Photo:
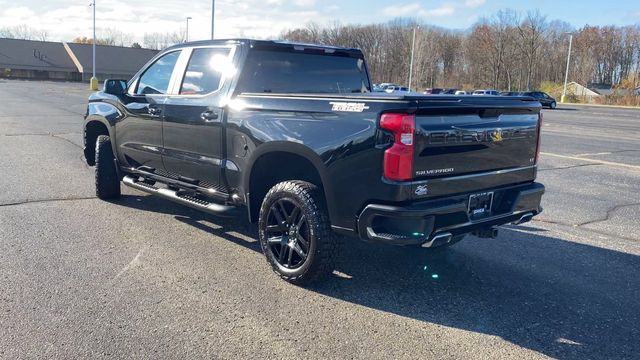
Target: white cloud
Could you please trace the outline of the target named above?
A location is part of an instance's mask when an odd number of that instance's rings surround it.
[[[418,14],[422,17],[438,17],[452,15],[455,13],[455,7],[451,5],[444,5],[437,8],[421,10]]]
[[[393,17],[438,17],[452,15],[454,14],[456,9],[453,5],[446,4],[439,7],[425,9],[418,3],[410,3],[404,5],[384,7],[383,12],[386,16]]]
[[[470,9],[479,7],[485,4],[487,0],[467,0],[462,3],[456,2],[443,2],[440,6],[427,8],[422,5],[418,2],[407,3],[398,5],[394,5],[383,8],[382,13],[389,18],[400,17],[436,18],[441,17],[452,16],[459,10]]]
[[[290,5],[286,3],[289,2],[293,5],[299,7],[311,7],[315,5],[316,1],[317,0],[289,0],[291,1],[283,0],[266,0],[266,3],[270,5],[281,6],[285,6]]]
[[[298,6],[301,7],[311,7],[315,5],[316,1],[314,0],[294,0],[293,3]]]
[[[416,12],[421,10],[421,5],[417,3],[410,3],[410,4],[390,6],[383,8],[383,13],[390,17],[399,17],[415,15]]]
[[[23,18],[27,18],[34,15],[34,12],[30,9],[26,7],[22,6],[18,7],[15,7],[6,9],[2,13],[3,17],[9,17],[23,19]]]
[[[465,3],[465,7],[471,8],[475,8],[484,5],[486,2],[486,0],[466,0]]]
[[[115,28],[123,32],[132,34],[135,41],[142,42],[143,33],[184,31],[187,16],[193,17],[189,24],[190,40],[206,39],[210,37],[211,21],[211,1],[195,1],[186,6],[183,2],[164,0],[137,0],[133,2],[126,0],[100,0],[96,9],[98,34],[105,28]],[[240,2],[233,0],[216,0],[216,38],[242,37],[275,38],[284,30],[303,26],[312,21],[320,23],[329,22],[332,9],[325,9],[317,5],[315,0],[247,0]],[[71,0],[53,0],[45,2],[38,0],[21,0],[19,6],[13,6],[13,2],[0,0],[0,19],[0,26],[14,26],[25,24],[37,29],[46,30],[51,40],[69,41],[78,36],[92,36],[92,11],[88,4],[90,0],[83,1]]]

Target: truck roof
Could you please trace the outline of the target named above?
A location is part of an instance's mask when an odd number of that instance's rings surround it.
[[[261,48],[265,49],[272,48],[278,49],[287,48],[293,49],[299,47],[323,49],[337,51],[346,52],[361,55],[362,53],[359,49],[355,48],[338,47],[326,45],[284,41],[278,40],[260,40],[244,38],[234,38],[230,39],[202,40],[182,43],[174,45],[164,50],[176,49],[195,46],[218,45],[245,44],[244,43],[251,45],[254,48]]]

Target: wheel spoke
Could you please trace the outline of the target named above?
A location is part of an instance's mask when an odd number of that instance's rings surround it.
[[[279,224],[275,225],[268,225],[266,228],[266,233],[272,234],[273,233],[283,233],[287,231],[288,230],[284,224]]]
[[[287,268],[295,268],[301,266],[307,258],[310,250],[310,241],[308,241],[308,223],[303,211],[293,200],[286,198],[282,198],[272,203],[267,216],[267,224],[263,231],[267,239],[267,243],[274,258],[280,266]],[[306,237],[301,234],[307,235]]]
[[[283,264],[283,262],[285,259],[285,257],[287,249],[290,249],[287,243],[285,242],[286,243],[281,242],[280,248],[279,259],[280,264]]]
[[[282,237],[280,236],[276,236],[268,238],[267,242],[270,244],[278,244],[282,242]]]
[[[307,255],[302,249],[299,245],[300,244],[296,243],[293,248],[293,249],[303,260],[306,259]]]
[[[296,226],[299,229],[303,227],[301,226],[305,223],[306,217],[305,219],[304,213],[300,218],[298,222],[297,221]]]
[[[285,218],[282,215],[279,208],[274,205],[274,206],[271,207],[271,212],[274,216],[275,217],[278,224],[282,224],[285,222]]]
[[[289,252],[287,262],[287,267],[291,267],[292,258],[293,254],[293,251],[290,245],[288,245],[286,246],[290,249],[288,250]]]
[[[298,234],[297,237],[298,242],[302,244],[308,251],[309,248],[309,244],[307,240],[300,234]]]
[[[295,224],[299,215],[300,215],[301,211],[299,207],[295,206],[294,207],[292,211],[287,220],[288,223],[291,224]]]
[[[280,211],[280,216],[282,220],[279,220],[279,222],[285,221],[288,222],[288,219],[289,217],[285,207],[284,204],[283,200],[279,200],[277,203],[279,211]]]
[[[296,225],[297,229],[296,233],[296,237],[298,241],[302,243],[307,250],[309,249],[309,243],[301,231],[301,229],[302,229],[306,219],[304,215],[302,215],[300,219]]]

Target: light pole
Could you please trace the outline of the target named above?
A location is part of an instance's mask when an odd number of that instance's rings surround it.
[[[190,41],[189,40],[189,20],[193,18],[191,17],[186,17],[186,42]]]
[[[566,93],[568,80],[568,76],[570,63],[572,44],[573,33],[568,33],[570,37],[569,40],[569,47],[567,61],[563,91],[561,98],[561,103],[565,103],[566,101]]]
[[[408,85],[409,91],[411,91],[412,83],[412,74],[413,70],[414,54],[415,42],[416,32],[416,28],[415,25],[413,29],[412,44],[411,48],[410,67]]]
[[[92,77],[90,80],[90,90],[98,90],[98,80],[96,76],[96,5],[95,0],[91,4],[93,12],[93,30],[92,53]]]
[[[214,33],[215,27],[214,29],[215,11],[215,0],[212,0],[212,4],[211,21],[211,40],[215,39],[214,38]]]

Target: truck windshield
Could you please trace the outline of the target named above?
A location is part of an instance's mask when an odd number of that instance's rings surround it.
[[[237,89],[242,93],[359,93],[370,92],[370,85],[363,59],[331,54],[321,54],[287,51],[273,51],[256,49],[249,52]]]

